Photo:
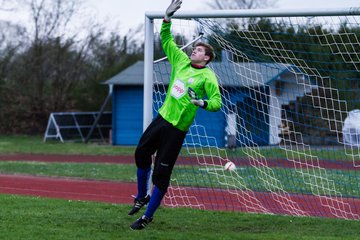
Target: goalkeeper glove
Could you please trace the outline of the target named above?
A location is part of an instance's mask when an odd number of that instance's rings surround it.
[[[193,104],[203,108],[206,108],[207,104],[207,102],[201,99],[199,99],[196,93],[193,89],[189,87],[188,90],[188,94],[191,99],[191,101]]]
[[[165,21],[170,22],[171,20],[171,18],[177,10],[181,7],[182,1],[183,0],[172,0],[171,4],[170,4],[166,10],[165,15]]]

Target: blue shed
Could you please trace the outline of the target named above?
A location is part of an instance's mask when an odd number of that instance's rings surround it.
[[[194,124],[202,127],[190,128],[191,135],[187,136],[188,140],[206,145],[224,147],[226,144],[225,139],[227,122],[226,115],[232,105],[236,106],[239,117],[236,121],[242,127],[238,128],[239,134],[238,145],[245,144],[250,144],[266,145],[279,143],[280,126],[282,119],[281,112],[282,106],[311,91],[314,86],[308,77],[303,74],[295,67],[288,65],[273,63],[236,63],[228,61],[224,62],[215,62],[210,65],[218,77],[221,87],[222,95],[226,97],[223,101],[222,111],[214,112],[208,112],[199,108]],[[143,95],[144,61],[139,61],[118,74],[106,81],[106,84],[113,85],[112,104],[112,145],[137,145],[143,130]],[[160,102],[164,99],[170,74],[171,64],[163,62],[161,65],[155,66],[154,79],[163,78],[163,93],[156,97],[154,103],[153,116],[157,116],[156,110],[161,106]],[[251,143],[250,142],[246,132],[251,132]]]

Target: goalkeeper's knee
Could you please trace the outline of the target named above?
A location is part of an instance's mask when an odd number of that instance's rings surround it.
[[[152,161],[151,155],[149,155],[145,154],[141,151],[136,150],[135,153],[135,162],[137,167],[140,168],[145,169],[151,167]]]
[[[161,174],[154,172],[152,178],[153,184],[159,188],[162,192],[166,193],[170,182],[170,175],[166,174]]]

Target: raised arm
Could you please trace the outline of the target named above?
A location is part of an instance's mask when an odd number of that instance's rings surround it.
[[[166,10],[165,14],[165,18],[164,19],[168,22],[172,21],[171,20],[171,18],[178,9],[180,9],[182,2],[182,0],[172,0],[171,4],[170,4]]]

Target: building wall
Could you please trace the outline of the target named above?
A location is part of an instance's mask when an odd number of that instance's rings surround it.
[[[289,125],[290,118],[285,120],[286,116],[282,116],[281,112],[284,105],[289,105],[290,102],[294,102],[297,98],[302,97],[306,94],[311,92],[312,88],[309,81],[307,83],[302,77],[294,78],[294,75],[287,75],[279,80],[277,80],[281,82],[281,88],[276,87],[276,82],[272,82],[269,86],[270,90],[270,100],[269,117],[270,133],[269,144],[273,145],[275,144],[279,144],[281,141],[280,135],[281,131],[280,127],[282,124]]]
[[[143,90],[142,86],[115,86],[113,93],[113,120],[112,135],[113,145],[137,145],[143,131]],[[265,109],[259,109],[259,102],[267,102],[268,100],[262,98],[263,94],[250,96],[254,94],[244,90],[238,90],[230,92],[235,93],[230,95],[231,102],[236,103],[239,115],[241,119],[237,119],[238,123],[239,140],[238,147],[244,144],[248,146],[254,144],[261,145],[269,145],[269,111],[265,104],[260,107]],[[203,109],[199,109],[196,116],[194,124],[189,131],[184,143],[191,147],[200,145],[215,147],[213,146],[225,147],[225,137],[226,119],[223,111],[213,112],[209,112]],[[154,116],[157,114],[154,110]]]
[[[266,87],[260,87],[256,89],[240,88],[236,88],[231,95],[231,102],[236,104],[238,116],[237,122],[238,124],[237,128],[238,132],[238,146],[253,146],[257,145],[261,146],[269,144],[269,98],[268,100],[269,89]]]
[[[142,86],[115,86],[113,93],[113,122],[112,133],[113,145],[137,145],[143,131],[142,127],[143,119],[143,90]],[[186,143],[191,145],[200,143],[203,145],[207,145],[224,147],[225,121],[224,115],[221,111],[215,112],[209,112],[199,108],[195,121],[197,126],[190,129],[185,141]],[[154,116],[157,114],[154,111]]]
[[[276,91],[275,89],[272,85],[270,88],[269,104],[270,102],[269,109],[269,144],[272,145],[279,144],[281,141],[280,135],[281,131],[282,118],[281,113],[282,107],[278,97],[276,95]]]
[[[143,92],[142,87],[134,86],[120,86],[116,85],[118,86],[114,86],[112,104],[113,119],[112,136],[113,145],[137,145],[140,137],[143,131]]]
[[[200,143],[202,146],[221,147],[225,147],[225,131],[226,123],[224,114],[222,111],[212,112],[207,111],[203,109],[199,108],[193,125],[190,128],[186,138],[184,142],[190,145],[188,146],[199,146]]]

